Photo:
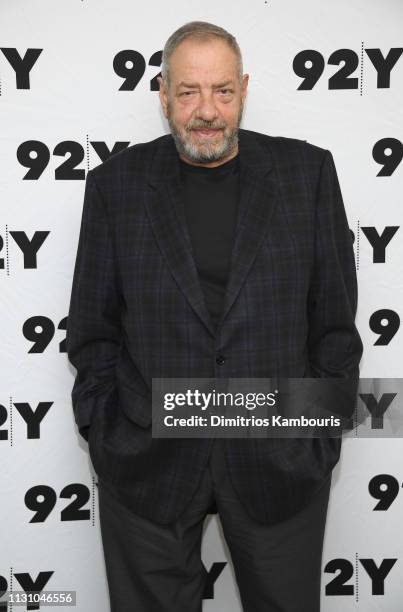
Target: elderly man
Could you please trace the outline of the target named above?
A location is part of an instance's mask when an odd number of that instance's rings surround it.
[[[330,151],[297,139],[267,135],[239,128],[248,84],[236,38],[222,28],[205,22],[189,22],[172,34],[164,47],[159,96],[171,133],[117,153],[88,173],[67,328],[67,356],[78,372],[71,395],[78,431],[88,440],[91,459],[99,478],[99,512],[112,612],[200,612],[207,575],[200,556],[203,521],[208,513],[217,511],[231,555],[243,608],[247,612],[319,612],[321,557],[332,470],[340,456],[341,438],[161,438],[152,436],[151,388],[153,378],[200,378],[337,377],[357,381],[363,346],[355,325],[357,289],[352,243],[333,159]]]

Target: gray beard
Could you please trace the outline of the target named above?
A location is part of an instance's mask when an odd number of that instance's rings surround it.
[[[176,128],[169,114],[168,121],[173,139],[175,143],[178,154],[183,156],[196,163],[206,163],[214,161],[218,161],[228,156],[231,152],[235,150],[238,145],[238,138],[239,126],[242,118],[243,110],[243,105],[242,103],[239,115],[237,126],[231,130],[229,134],[223,134],[222,144],[216,145],[202,145],[200,148],[189,141],[185,141],[180,133]],[[204,123],[207,130],[209,126],[208,122]]]

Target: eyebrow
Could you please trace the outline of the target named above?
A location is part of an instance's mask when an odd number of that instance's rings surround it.
[[[187,83],[183,81],[182,81],[178,84],[178,88],[182,87],[189,88],[195,88],[199,86],[199,84],[197,83]],[[218,88],[220,88],[233,83],[233,81],[232,80],[229,80],[213,85],[213,87]]]

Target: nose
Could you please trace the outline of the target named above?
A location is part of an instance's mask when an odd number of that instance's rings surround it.
[[[205,93],[202,92],[199,99],[199,103],[195,114],[197,118],[210,122],[217,118],[218,114],[214,101],[214,97],[211,92],[209,93]]]

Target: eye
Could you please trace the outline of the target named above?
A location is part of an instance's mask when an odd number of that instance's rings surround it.
[[[226,88],[219,90],[223,93],[227,92],[229,93],[233,92],[231,91],[233,90]]]

